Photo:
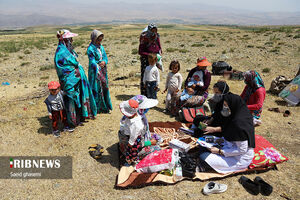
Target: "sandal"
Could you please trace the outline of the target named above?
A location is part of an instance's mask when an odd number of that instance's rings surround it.
[[[268,196],[272,193],[273,189],[273,187],[269,184],[264,181],[261,177],[257,176],[254,180],[254,183],[261,185],[260,186],[261,191],[260,191],[262,195],[267,196]]]

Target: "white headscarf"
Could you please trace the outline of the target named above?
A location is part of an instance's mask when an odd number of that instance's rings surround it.
[[[95,44],[96,41],[99,36],[104,35],[101,31],[95,29],[95,30],[92,31],[91,36],[92,43]]]

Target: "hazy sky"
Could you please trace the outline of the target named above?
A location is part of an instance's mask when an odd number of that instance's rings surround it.
[[[46,7],[50,4],[64,4],[68,2],[72,5],[72,4],[77,3],[85,5],[94,4],[100,4],[105,2],[122,4],[123,3],[139,3],[137,4],[147,3],[148,4],[152,2],[156,4],[163,3],[170,3],[170,4],[174,3],[189,4],[198,3],[217,6],[228,7],[238,9],[242,9],[254,11],[267,12],[277,11],[288,12],[300,12],[300,0],[103,0],[57,0],[0,0],[0,6],[4,10],[7,6],[7,9],[12,9],[12,7],[17,8],[25,5],[29,7],[38,4],[43,4],[44,7]],[[201,10],[206,8],[199,8],[199,13]],[[37,12],[37,10],[33,10],[33,12]]]

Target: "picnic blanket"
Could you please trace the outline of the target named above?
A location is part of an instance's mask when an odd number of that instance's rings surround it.
[[[219,179],[243,173],[248,173],[261,171],[261,172],[276,168],[276,164],[289,160],[277,151],[271,143],[261,136],[255,135],[256,148],[255,149],[255,155],[251,164],[250,164],[249,168],[242,170],[225,174],[221,174],[216,172],[199,172],[194,175],[196,175],[192,180],[196,180],[205,181],[211,179]],[[116,187],[124,188],[129,187],[138,187],[156,183],[175,184],[173,177],[157,173],[139,173],[135,171],[133,166],[128,167],[121,167],[117,180]],[[181,122],[153,122],[149,123],[150,131],[153,131],[155,127],[166,128],[173,128],[177,131],[182,126]],[[183,178],[186,179],[192,179],[188,178]]]

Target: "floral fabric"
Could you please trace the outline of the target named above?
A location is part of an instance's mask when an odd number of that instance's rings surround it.
[[[289,159],[276,150],[274,146],[264,138],[262,136],[256,135],[255,136],[255,140],[256,146],[254,150],[255,154],[251,164],[250,163],[249,168],[262,167],[269,167],[274,165],[288,160]]]

